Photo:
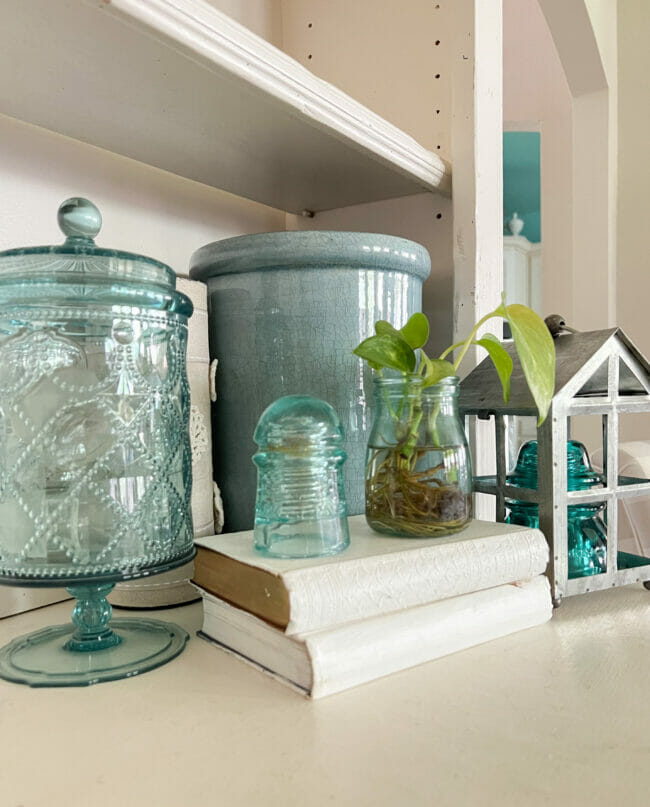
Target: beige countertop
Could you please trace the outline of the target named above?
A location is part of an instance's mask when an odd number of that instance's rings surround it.
[[[195,636],[201,617],[199,604],[158,612],[158,617],[183,624],[193,636],[183,654],[163,667],[131,679],[72,689],[36,689],[0,681],[0,806],[5,807],[136,807],[211,804],[229,807],[264,805],[444,806],[449,805],[646,805],[650,797],[650,592],[638,585],[566,599],[548,624],[465,651],[313,703]],[[70,603],[63,603],[0,621],[0,644],[42,626],[69,621]],[[121,616],[135,613],[114,609]]]

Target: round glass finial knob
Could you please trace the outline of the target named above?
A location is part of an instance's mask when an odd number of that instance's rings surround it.
[[[67,237],[77,239],[81,238],[90,240],[94,239],[101,229],[102,217],[98,208],[86,198],[74,197],[65,201],[60,205],[57,218],[60,229]]]

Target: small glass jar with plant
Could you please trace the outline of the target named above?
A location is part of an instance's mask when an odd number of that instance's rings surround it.
[[[378,532],[401,536],[428,537],[454,533],[466,527],[472,516],[472,481],[471,460],[464,428],[458,413],[458,368],[472,346],[483,348],[492,359],[503,388],[504,401],[508,402],[513,364],[511,356],[496,336],[489,333],[476,336],[488,319],[497,318],[508,321],[521,367],[539,412],[539,424],[545,419],[554,392],[555,351],[552,337],[543,320],[532,310],[520,304],[507,305],[503,303],[480,320],[466,339],[450,346],[437,358],[429,358],[423,348],[429,338],[429,324],[425,314],[417,313],[399,330],[382,319],[375,324],[375,334],[358,345],[354,353],[366,361],[374,372],[376,411],[368,442],[366,477],[366,517],[370,526]],[[456,352],[458,357],[452,362],[449,357]]]

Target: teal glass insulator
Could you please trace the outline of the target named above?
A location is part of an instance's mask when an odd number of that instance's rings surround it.
[[[342,466],[347,456],[343,449],[344,433],[338,415],[331,405],[317,398],[303,395],[292,395],[279,398],[262,413],[254,433],[254,440],[259,449],[253,458],[258,474],[254,529],[255,548],[267,556],[286,558],[302,558],[334,555],[350,545]]]
[[[604,507],[604,502],[568,505],[567,524],[568,578],[577,578],[606,572],[607,552],[606,527],[600,515]],[[591,466],[585,445],[571,439],[567,444],[567,487],[569,491],[585,490],[602,483],[601,477]],[[529,441],[521,447],[515,469],[507,478],[508,485],[537,490],[537,462],[538,448],[537,441]],[[506,506],[510,510],[506,522],[539,529],[539,512],[537,503],[506,499]]]
[[[87,684],[131,675],[162,664],[180,652],[189,636],[177,626],[145,620],[112,620],[106,596],[116,582],[158,573],[186,563],[194,554],[191,508],[191,459],[188,427],[190,407],[186,367],[187,321],[193,310],[190,300],[175,289],[175,273],[161,262],[136,254],[97,247],[93,241],[103,223],[98,208],[86,199],[72,198],[61,204],[57,219],[66,238],[63,245],[13,249],[0,253],[0,584],[66,587],[77,599],[71,625],[57,626],[17,640],[0,652],[0,676],[37,686]]]

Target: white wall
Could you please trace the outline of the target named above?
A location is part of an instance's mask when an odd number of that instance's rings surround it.
[[[649,88],[650,62],[650,3],[646,0],[618,0],[618,12],[619,92],[618,96],[619,130],[618,234],[617,243],[618,271],[618,323],[646,356],[650,358],[650,330],[648,326],[650,299],[650,266],[648,240],[650,161],[648,157],[648,133],[650,129],[650,92]],[[650,416],[625,419],[621,427],[621,439],[650,439]]]
[[[325,0],[282,0],[283,50],[318,76],[335,85],[413,137],[423,145],[448,160],[451,156],[450,60],[453,46],[450,19],[453,12],[451,0],[435,3],[428,0]]]
[[[647,239],[648,191],[650,184],[650,161],[647,156],[647,133],[650,129],[650,48],[650,3],[646,0],[547,0],[539,0],[561,55],[542,59],[542,41],[547,52],[550,33],[540,25],[538,0],[505,0],[505,74],[504,89],[506,121],[517,110],[539,101],[539,82],[561,103],[565,119],[570,120],[554,154],[563,163],[549,162],[545,146],[547,119],[542,119],[542,202],[545,291],[550,282],[567,302],[559,309],[579,329],[602,328],[618,324],[646,356],[650,356],[647,303],[650,298]],[[549,234],[545,209],[544,181],[551,170],[558,180],[553,185],[556,205],[571,202],[571,236],[565,231],[565,257],[571,257],[571,264],[547,260]],[[650,415],[623,417],[620,430],[620,440],[650,439]],[[574,434],[593,448],[599,443],[597,423],[580,425]],[[537,29],[536,37],[530,38],[531,25]],[[567,162],[569,141],[573,155]],[[555,61],[554,76],[547,73]],[[552,128],[561,133],[555,118]],[[525,98],[532,85],[532,97]]]
[[[240,234],[284,229],[284,213],[79,142],[0,115],[0,249],[29,245],[61,243],[63,239],[56,222],[58,205],[69,196],[85,196],[97,204],[103,214],[103,228],[97,240],[99,245],[145,254],[167,263],[180,275],[187,275],[190,256],[195,249],[213,240]]]
[[[282,49],[282,14],[281,10],[282,0],[205,0],[208,4],[213,6],[277,47]]]
[[[543,269],[542,310],[546,313],[560,313],[572,320],[574,292],[572,281],[573,231],[572,98],[562,66],[545,19],[537,0],[503,0],[503,58],[504,62],[503,101],[504,128],[512,130],[540,130],[542,263]]]
[[[573,301],[572,324],[582,330],[602,329],[616,323],[616,286],[615,281],[617,113],[616,106],[616,0],[574,0],[570,3],[560,0],[539,0],[560,58],[573,100],[572,110],[573,122]]]

